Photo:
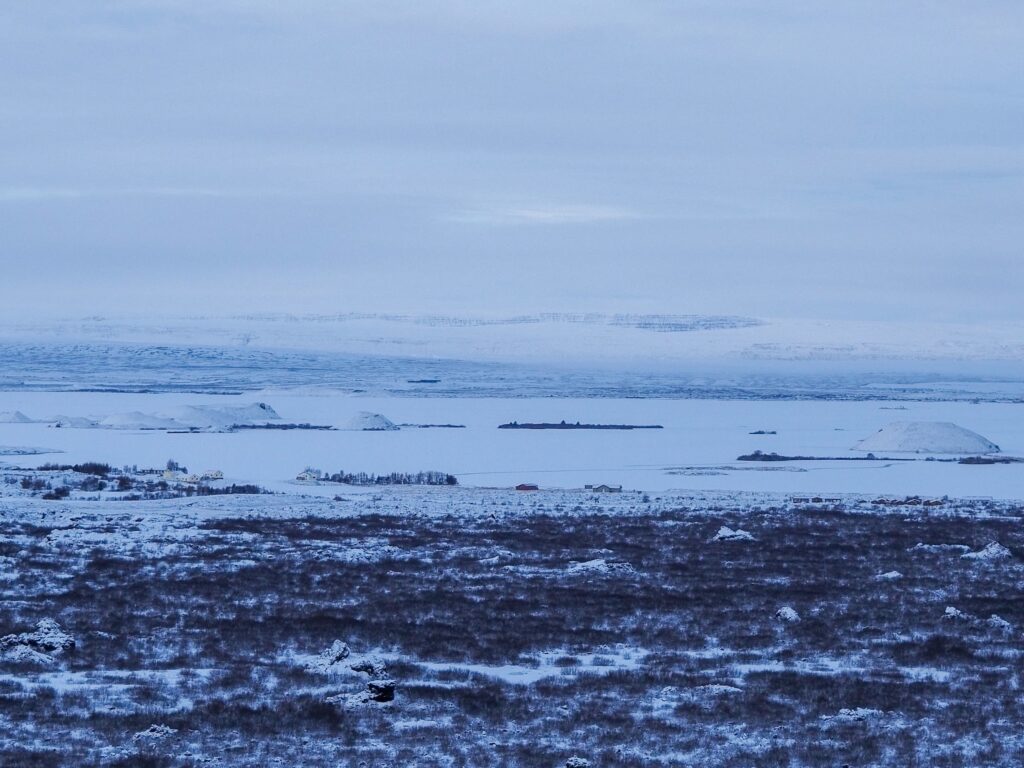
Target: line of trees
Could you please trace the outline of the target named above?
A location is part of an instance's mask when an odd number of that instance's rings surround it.
[[[340,471],[323,478],[330,482],[361,486],[374,485],[417,485],[454,486],[458,484],[457,478],[453,475],[435,471],[423,471],[415,473],[407,473],[395,472],[379,475],[365,472],[351,473]]]
[[[107,477],[113,470],[111,466],[105,463],[97,462],[84,462],[76,465],[66,464],[46,463],[39,466],[38,471],[72,471],[84,474],[89,474],[101,477]]]

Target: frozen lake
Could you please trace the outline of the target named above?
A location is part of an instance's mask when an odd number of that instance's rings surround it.
[[[90,460],[161,467],[171,457],[194,470],[221,468],[228,478],[259,483],[271,489],[333,494],[344,488],[298,486],[291,479],[306,466],[332,471],[375,472],[437,470],[454,473],[465,486],[506,486],[529,481],[544,487],[576,487],[599,482],[652,492],[674,489],[1013,497],[1024,495],[1024,465],[967,466],[942,462],[736,462],[736,456],[757,450],[813,456],[858,456],[850,447],[889,422],[902,420],[951,421],[980,433],[999,444],[1006,455],[1024,455],[1024,413],[1018,404],[691,400],[360,397],[320,390],[314,392],[268,391],[240,396],[19,392],[0,393],[0,411],[21,411],[35,419],[56,415],[100,417],[130,411],[157,412],[186,404],[243,405],[259,399],[272,405],[286,422],[340,425],[361,410],[380,412],[396,423],[465,424],[465,429],[405,429],[395,432],[312,431],[248,431],[222,434],[56,428],[43,424],[0,424],[0,445],[57,448],[65,453],[6,458],[7,462],[31,467],[47,461],[70,462]],[[498,424],[510,421],[564,421],[568,422],[662,424],[662,430],[606,431],[498,430]],[[755,430],[776,430],[777,435],[751,435]]]

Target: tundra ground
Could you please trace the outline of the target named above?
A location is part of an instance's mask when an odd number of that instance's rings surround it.
[[[881,506],[850,499],[843,509],[794,509],[782,496],[608,497],[562,492],[526,494],[501,491],[404,489],[333,502],[267,497],[112,503],[0,500],[0,636],[0,764],[7,766],[278,766],[562,766],[575,755],[595,766],[978,766],[1016,766],[1024,762],[1021,631],[1024,626],[1021,510],[1012,504],[953,502],[934,507]],[[54,647],[47,619],[76,641],[73,648]],[[394,683],[394,700],[375,701],[370,683]]]

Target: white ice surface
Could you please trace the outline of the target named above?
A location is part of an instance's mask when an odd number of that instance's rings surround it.
[[[624,399],[564,399],[378,398],[344,395],[323,390],[249,393],[241,396],[199,396],[192,394],[147,394],[0,392],[0,410],[18,410],[31,416],[57,412],[100,419],[117,412],[170,413],[184,405],[244,406],[256,399],[269,403],[285,422],[343,425],[361,411],[386,413],[397,423],[466,424],[466,429],[405,429],[387,432],[279,430],[233,433],[171,434],[151,431],[56,429],[40,423],[0,423],[0,445],[44,445],[63,451],[61,463],[95,460],[162,468],[170,457],[194,470],[223,469],[227,481],[257,482],[271,489],[328,495],[350,492],[346,486],[297,486],[292,479],[307,465],[329,470],[378,472],[436,470],[454,473],[464,485],[508,486],[527,481],[546,487],[577,487],[601,482],[654,493],[674,488],[713,490],[1020,498],[1024,489],[1024,464],[968,466],[936,461],[736,462],[736,456],[758,450],[800,455],[863,457],[849,447],[891,421],[886,403],[833,401],[740,401]],[[906,403],[905,418],[923,421],[953,421],[989,437],[1009,456],[1024,456],[1024,412],[1021,405],[998,403]],[[498,424],[510,421],[562,421],[662,424],[665,429],[624,431],[557,430],[497,430]],[[17,463],[33,467],[44,459],[18,457]],[[776,435],[749,435],[753,429],[776,429]]]

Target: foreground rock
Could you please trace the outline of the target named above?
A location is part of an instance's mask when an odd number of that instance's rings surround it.
[[[157,740],[169,737],[177,733],[178,730],[162,724],[152,724],[146,729],[136,733],[133,737],[133,741],[142,741]]]
[[[57,622],[52,619],[43,619],[37,623],[34,631],[18,634],[10,634],[0,639],[0,652],[5,660],[23,663],[49,664],[54,661],[53,657],[73,650],[76,644],[75,639],[63,630]]]
[[[1007,559],[1013,556],[1009,549],[994,540],[988,544],[981,550],[974,552],[968,552],[960,556],[964,559],[971,559],[983,561],[990,561]]]
[[[756,541],[755,537],[750,533],[742,529],[732,529],[727,526],[721,526],[717,533],[712,537],[711,541]]]
[[[784,606],[775,612],[775,618],[780,621],[786,624],[795,624],[800,622],[801,618],[797,612],[790,606]]]
[[[365,690],[354,693],[341,693],[326,698],[327,703],[350,707],[374,703],[383,704],[394,701],[397,684],[392,679],[380,679],[367,682]]]

